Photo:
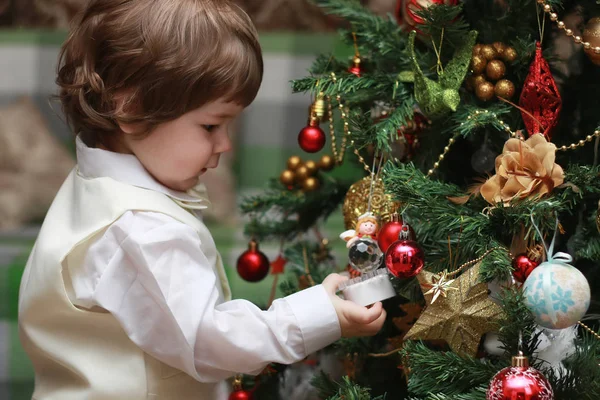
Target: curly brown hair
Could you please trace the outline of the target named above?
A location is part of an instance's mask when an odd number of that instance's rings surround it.
[[[158,124],[173,120],[190,111],[217,99],[223,99],[247,106],[253,101],[261,84],[263,73],[263,61],[257,33],[250,19],[240,7],[228,0],[92,0],[76,19],[60,54],[57,82],[60,88],[59,97],[68,122],[75,133],[84,133],[94,141],[101,141],[119,132],[119,123],[136,124],[146,132]]]

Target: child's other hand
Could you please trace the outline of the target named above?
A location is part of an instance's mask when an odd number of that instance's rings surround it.
[[[330,297],[335,309],[340,323],[342,335],[344,337],[371,336],[375,335],[381,329],[386,317],[386,311],[383,309],[381,301],[368,308],[360,306],[350,301],[344,300],[336,295],[337,289],[339,285],[349,279],[338,274],[331,274],[323,281],[323,285]]]

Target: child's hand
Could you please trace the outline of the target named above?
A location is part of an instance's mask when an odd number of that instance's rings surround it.
[[[381,301],[368,308],[360,306],[350,301],[344,300],[336,295],[337,289],[339,285],[349,279],[337,274],[331,274],[323,281],[323,285],[330,297],[336,311],[340,324],[343,337],[372,336],[379,332],[386,318],[386,311],[383,309]]]

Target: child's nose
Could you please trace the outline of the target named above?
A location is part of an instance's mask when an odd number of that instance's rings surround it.
[[[224,153],[230,151],[232,148],[232,142],[227,131],[225,130],[223,134],[219,135],[219,138],[217,143],[215,147],[215,153]]]

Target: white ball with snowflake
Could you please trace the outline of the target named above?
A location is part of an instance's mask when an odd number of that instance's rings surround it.
[[[538,324],[548,329],[564,329],[577,323],[586,313],[590,304],[590,289],[588,281],[580,271],[571,265],[553,260],[541,264],[532,271],[523,286],[524,301],[528,308],[533,314]]]

